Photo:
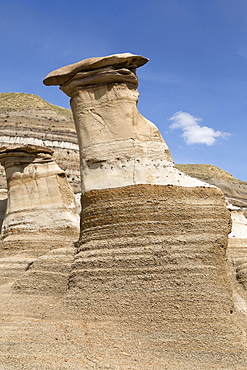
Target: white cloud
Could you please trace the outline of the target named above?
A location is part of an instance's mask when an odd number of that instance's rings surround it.
[[[216,142],[216,138],[227,138],[230,134],[220,131],[216,131],[212,128],[206,126],[202,126],[198,123],[203,119],[196,117],[192,116],[190,113],[179,111],[169,118],[169,120],[174,122],[169,126],[171,130],[179,128],[183,130],[182,136],[187,145],[199,143],[200,144],[212,145]]]

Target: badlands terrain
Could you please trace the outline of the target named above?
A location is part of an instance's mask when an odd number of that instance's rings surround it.
[[[177,257],[162,254],[159,247],[170,233],[161,236],[159,224],[154,229],[145,217],[150,211],[156,221],[165,223],[166,215],[161,221],[153,206],[166,197],[172,201],[167,205],[174,229],[179,223],[178,218],[189,217],[190,221],[186,225],[190,242],[182,234],[179,248],[186,244],[195,245],[200,239],[200,227],[204,227],[211,239],[216,229],[220,236],[229,229],[230,217],[224,207],[224,198],[209,187],[201,197],[201,191],[194,193],[190,190],[181,192],[169,186],[165,197],[157,187],[139,185],[128,190],[112,190],[92,191],[84,197],[85,233],[90,240],[91,234],[96,235],[88,250],[93,247],[95,254],[87,252],[87,247],[78,249],[76,231],[72,234],[71,243],[63,237],[52,240],[53,249],[47,250],[34,233],[28,238],[31,247],[15,248],[3,243],[0,255],[0,370],[25,369],[78,369],[144,370],[183,369],[246,369],[246,364],[238,340],[246,328],[247,294],[244,288],[247,280],[245,257],[247,250],[246,214],[247,210],[247,183],[238,180],[226,172],[209,164],[194,165],[185,163],[176,167],[190,176],[221,188],[232,212],[232,218],[236,222],[234,233],[229,237],[228,259],[225,263],[229,265],[229,275],[235,297],[234,303],[237,308],[230,307],[227,300],[228,291],[220,292],[220,287],[225,288],[225,281],[220,281],[218,286],[211,280],[203,293],[208,307],[197,306],[209,316],[204,317],[206,325],[211,326],[210,293],[218,295],[220,301],[212,303],[220,313],[217,336],[213,325],[210,335],[201,327],[196,328],[193,322],[197,317],[192,305],[185,309],[176,301],[172,299],[172,289],[178,289],[181,301],[186,300],[186,294],[199,296],[196,278],[200,283],[201,269],[195,270],[195,275],[189,276],[185,267],[185,282],[181,280],[178,272],[173,280],[168,278],[178,263],[195,263],[204,253],[201,248],[187,256],[185,252]],[[54,106],[37,96],[21,93],[2,93],[0,97],[0,119],[1,129],[0,146],[9,148],[24,145],[42,145],[54,150],[54,158],[66,176],[78,199],[81,191],[80,178],[79,151],[75,128],[70,110]],[[112,271],[118,272],[118,266],[134,268],[136,255],[143,263],[143,267],[149,264],[157,279],[152,282],[151,274],[145,273],[142,284],[147,290],[147,296],[130,289],[129,301],[122,300],[121,292],[125,283],[121,281],[105,287],[104,298],[98,290],[98,282],[104,283],[104,276],[99,273],[109,267],[106,261],[107,253],[97,256],[97,245],[106,243],[110,251],[116,248],[116,261],[111,262]],[[6,203],[6,178],[4,168],[0,167],[0,216],[3,220]],[[147,240],[155,240],[155,258],[146,261],[141,248],[136,241],[137,237],[145,242],[145,250],[149,258],[149,245]],[[122,304],[120,317],[114,319],[114,308],[109,300],[109,294],[113,290]],[[168,261],[167,286],[163,286],[158,273],[160,261]],[[126,259],[117,255],[118,251],[126,248],[126,234],[128,238],[127,245],[133,245],[139,251]],[[148,321],[144,312],[130,303],[137,297],[144,305],[148,302]],[[171,306],[163,308],[158,295],[159,290],[165,290]],[[94,272],[85,277],[85,286],[81,283],[83,263]],[[193,199],[194,208],[180,208],[187,196]],[[231,318],[220,315],[225,307],[230,310],[237,329],[233,327]],[[128,225],[138,221],[136,230],[128,235]],[[167,328],[160,330],[164,316],[169,316]],[[193,212],[203,219],[198,227]],[[209,256],[222,262],[221,254],[214,256],[214,252]],[[230,340],[223,336],[228,325]],[[148,206],[142,205],[141,196],[147,199]],[[86,250],[87,256],[86,262],[80,257]],[[174,247],[172,239],[169,235],[169,246]],[[93,217],[93,213],[97,214],[97,226]],[[72,293],[66,294],[69,283]],[[149,296],[149,290],[155,292],[154,297]],[[215,347],[215,353],[209,356],[211,349]],[[144,235],[149,227],[151,235]],[[193,341],[188,343],[188,332]],[[130,306],[129,317],[125,311]],[[76,289],[80,290],[78,301]],[[78,250],[78,257],[75,263],[75,255]],[[174,208],[170,207],[174,198]],[[207,241],[202,241],[207,249]],[[135,286],[134,278],[130,285]],[[215,210],[210,208],[215,203]],[[236,325],[241,320],[242,326]]]
[[[79,147],[71,110],[52,105],[36,95],[21,93],[0,93],[0,120],[1,130],[0,143],[1,147],[20,144],[21,145],[29,144],[38,145],[44,145],[54,150],[54,157],[59,166],[65,171],[69,182],[76,193],[80,193]],[[240,207],[247,208],[247,183],[237,179],[225,171],[219,168],[209,164],[176,164],[177,168],[188,175],[199,179],[221,188],[229,202]],[[4,168],[0,165],[0,189],[6,189],[6,182]]]

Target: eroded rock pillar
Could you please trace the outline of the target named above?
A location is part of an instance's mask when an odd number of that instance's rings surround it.
[[[68,183],[64,173],[55,162],[52,157],[53,151],[45,147],[33,146],[20,146],[0,149],[0,162],[5,168],[8,191],[8,201],[6,214],[2,226],[2,249],[28,249],[33,248],[39,250],[39,254],[46,251],[64,246],[69,243],[70,244],[77,239],[78,231],[78,214],[73,192]]]
[[[219,365],[230,366],[243,362],[242,332],[237,323],[230,285],[225,264],[228,235],[231,229],[230,214],[226,208],[224,196],[219,189],[185,175],[176,169],[167,146],[156,127],[138,112],[136,105],[138,99],[136,69],[147,62],[146,58],[127,53],[98,58],[87,59],[72,65],[61,68],[49,74],[43,82],[47,85],[58,85],[70,97],[80,148],[82,183],[81,235],[71,273],[69,299],[90,319],[107,320],[115,324],[120,322],[126,332],[132,332],[132,347],[138,337],[145,338],[148,351],[163,351],[164,355],[192,359],[192,364],[203,363],[204,369]]]

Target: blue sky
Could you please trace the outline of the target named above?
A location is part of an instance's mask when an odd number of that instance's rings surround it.
[[[134,0],[116,1],[52,0],[0,0],[1,10],[0,32],[1,68],[0,92],[22,92],[36,94],[53,104],[69,108],[69,98],[60,91],[58,87],[47,87],[42,84],[42,80],[50,71],[92,56],[102,56],[115,53],[130,52],[148,57],[150,61],[144,66],[138,69],[140,100],[138,106],[141,113],[157,125],[169,147],[176,163],[201,163],[212,164],[222,168],[243,181],[247,181],[247,152],[246,148],[247,128],[247,0]]]

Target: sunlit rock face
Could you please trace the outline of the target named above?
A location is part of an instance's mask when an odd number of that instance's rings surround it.
[[[8,190],[8,201],[6,213],[2,227],[2,248],[9,249],[26,249],[38,244],[40,249],[49,250],[53,248],[56,243],[61,246],[74,240],[78,233],[78,217],[77,209],[73,192],[67,181],[64,173],[55,162],[52,157],[52,150],[44,147],[32,146],[3,148],[0,152],[0,163],[4,166],[6,174]]]
[[[138,112],[136,105],[138,99],[136,69],[147,62],[146,58],[127,53],[98,58],[91,58],[52,72],[43,80],[46,85],[58,85],[70,97],[80,148],[82,184],[83,188],[80,237],[69,280],[68,302],[83,312],[83,317],[111,322],[118,327],[119,322],[133,337],[133,344],[140,336],[155,351],[163,351],[164,355],[190,359],[193,363],[203,364],[202,368],[215,368],[211,366],[231,366],[244,363],[243,337],[240,325],[236,324],[237,316],[233,304],[232,292],[225,264],[228,235],[231,229],[230,213],[226,208],[224,196],[220,190],[183,174],[175,168],[168,148],[156,127]]]

